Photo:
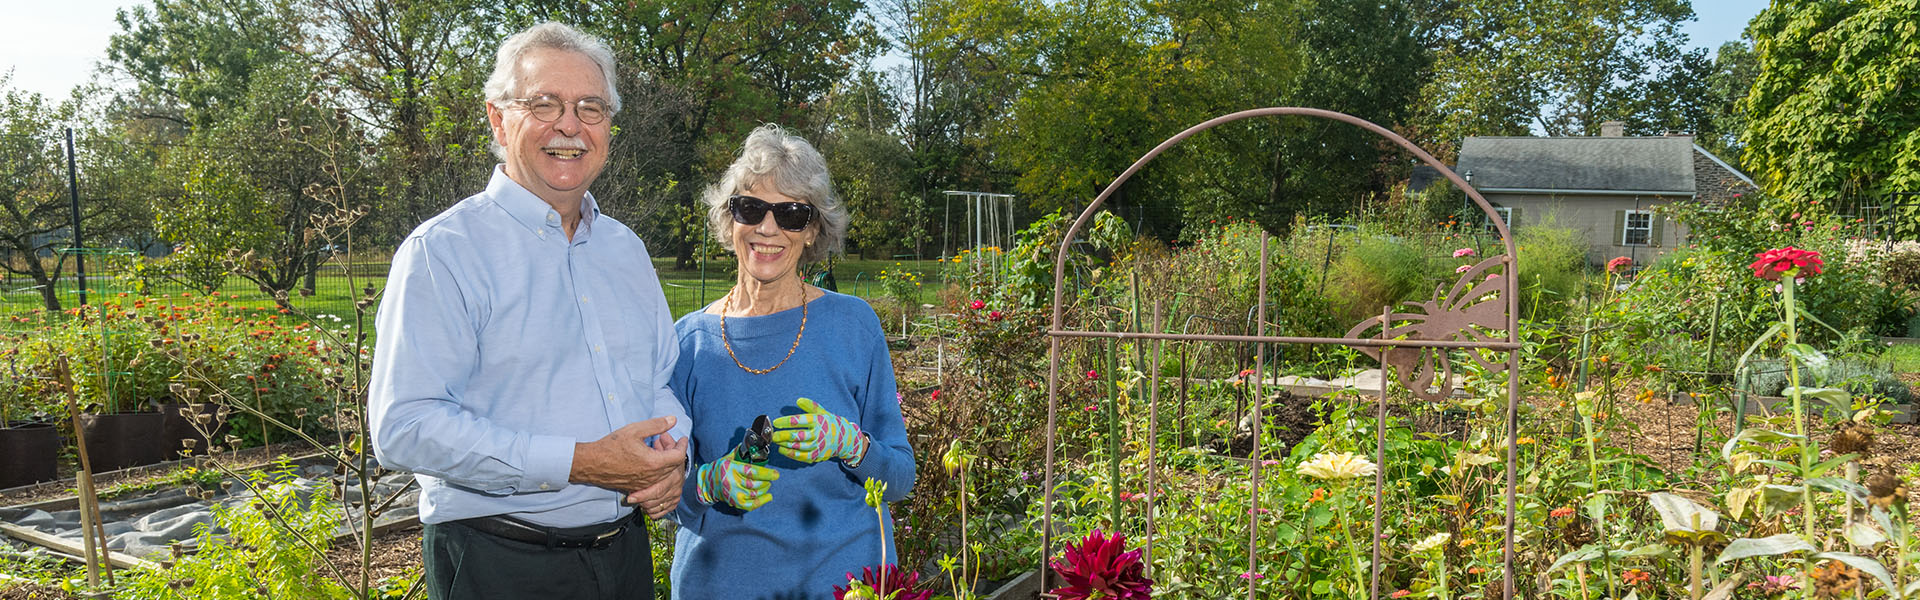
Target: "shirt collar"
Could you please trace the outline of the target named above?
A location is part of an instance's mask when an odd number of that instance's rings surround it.
[[[561,229],[560,215],[552,206],[512,179],[505,173],[504,165],[497,165],[487,186],[487,194],[513,218],[531,232],[546,228]],[[584,241],[587,237],[592,225],[600,213],[597,203],[590,191],[582,197],[580,209],[581,221],[573,237],[575,244]]]

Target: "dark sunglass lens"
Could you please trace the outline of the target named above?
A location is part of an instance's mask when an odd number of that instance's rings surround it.
[[[734,196],[729,199],[729,206],[733,219],[738,223],[745,225],[757,225],[763,220],[771,205],[759,199],[746,196]]]
[[[780,228],[790,231],[802,231],[809,224],[814,212],[814,207],[805,203],[794,202],[774,205],[774,215],[776,219],[776,223]]]

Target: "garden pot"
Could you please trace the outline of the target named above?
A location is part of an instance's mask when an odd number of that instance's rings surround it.
[[[185,456],[204,456],[209,446],[210,438],[201,434],[200,430],[195,427],[191,413],[193,405],[185,403],[162,403],[158,405],[162,419],[159,441],[167,461]],[[222,423],[210,431],[212,440],[218,440],[227,430],[226,424]],[[216,412],[217,406],[210,403],[204,403],[200,405],[199,414],[211,415]],[[191,444],[182,440],[193,440]],[[213,425],[210,421],[207,426]]]
[[[58,458],[61,445],[58,429],[49,424],[41,423],[20,423],[0,429],[0,489],[16,487],[56,479]]]
[[[90,469],[95,473],[99,473],[161,462],[169,459],[162,441],[163,416],[158,412],[135,412],[137,413],[86,414],[80,415],[82,435],[85,440]]]

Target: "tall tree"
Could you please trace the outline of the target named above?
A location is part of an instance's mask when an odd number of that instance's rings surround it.
[[[245,95],[253,75],[263,66],[275,62],[299,46],[302,35],[288,0],[223,0],[215,3],[177,0],[152,0],[151,8],[143,4],[117,11],[116,20],[123,31],[109,38],[108,60],[144,88],[185,109],[181,118],[194,126],[206,126],[224,118],[223,109]],[[149,116],[169,118],[172,114],[158,111]]]
[[[1431,15],[1429,43],[1435,54],[1433,76],[1423,88],[1421,142],[1450,158],[1460,140],[1469,135],[1524,135],[1535,125],[1549,135],[1595,135],[1601,122],[1616,119],[1639,119],[1643,128],[1674,120],[1673,101],[1638,93],[1656,84],[1674,91],[1699,92],[1683,85],[1698,75],[1702,54],[1682,51],[1686,38],[1679,25],[1694,17],[1688,0],[1606,0],[1595,2],[1564,0],[1460,0],[1440,3],[1419,13]],[[1641,118],[1633,113],[1638,100],[1643,109],[1668,113]],[[1696,128],[1690,121],[1678,126]]]
[[[1811,0],[1774,3],[1751,22],[1747,33],[1754,39],[1759,74],[1741,105],[1750,123],[1740,140],[1746,145],[1745,163],[1754,170],[1765,192],[1790,200],[1852,200],[1895,193],[1920,192],[1920,87],[1913,83],[1920,80],[1920,3],[1915,0]],[[1920,233],[1920,207],[1910,203],[1894,222],[1898,234],[1911,239]]]
[[[1748,94],[1757,75],[1758,68],[1751,44],[1745,39],[1725,42],[1716,52],[1712,72],[1707,79],[1710,99],[1708,103],[1712,125],[1700,131],[1696,139],[1705,149],[1726,160],[1733,161],[1738,166],[1744,152],[1740,140],[1747,128],[1746,116],[1739,106]]]

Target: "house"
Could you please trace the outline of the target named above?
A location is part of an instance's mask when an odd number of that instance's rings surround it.
[[[1598,137],[1468,137],[1462,145],[1455,170],[1484,195],[1511,226],[1522,227],[1547,220],[1584,232],[1590,243],[1588,260],[1596,265],[1617,256],[1629,256],[1641,265],[1685,242],[1686,227],[1654,212],[1654,207],[1675,202],[1704,202],[1716,205],[1756,189],[1753,180],[1698,145],[1690,135],[1623,137],[1624,123],[1609,120]]]

